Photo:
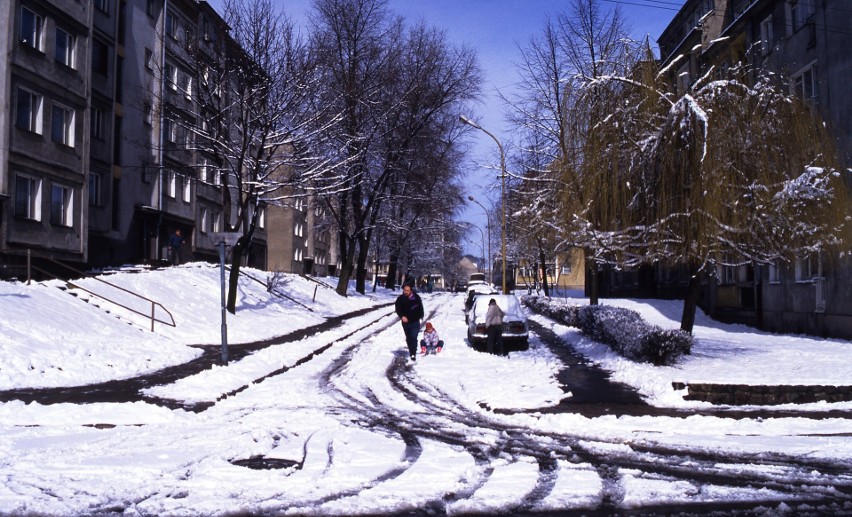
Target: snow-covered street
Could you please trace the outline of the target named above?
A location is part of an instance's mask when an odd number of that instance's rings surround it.
[[[400,325],[390,306],[396,293],[384,292],[340,298],[332,290],[289,275],[280,289],[292,299],[275,298],[260,283],[244,278],[236,315],[228,319],[230,349],[281,336],[355,310],[368,310],[330,330],[264,347],[225,366],[214,366],[164,385],[147,387],[135,401],[44,404],[11,399],[1,404],[0,514],[49,514],[198,515],[249,514],[338,515],[420,513],[441,515],[591,511],[659,513],[713,511],[852,515],[852,423],[849,403],[797,405],[798,417],[767,417],[765,412],[792,408],[739,408],[729,416],[705,403],[683,401],[670,385],[673,379],[735,380],[748,372],[756,383],[803,383],[822,369],[821,383],[847,384],[850,377],[849,343],[800,337],[763,335],[743,327],[722,325],[699,318],[696,349],[680,366],[662,368],[631,364],[571,330],[534,315],[532,319],[612,373],[614,380],[632,385],[651,406],[682,409],[680,416],[586,416],[552,409],[567,396],[556,377],[564,366],[548,341],[533,335],[529,350],[497,358],[467,347],[461,294],[423,294],[427,315],[448,345],[441,353],[409,362]],[[189,361],[203,354],[194,344],[217,345],[220,333],[218,268],[204,264],[191,264],[160,271],[114,274],[106,279],[159,301],[174,315],[176,326],[147,331],[144,318],[84,302],[48,285],[0,284],[0,299],[6,316],[0,326],[0,386],[2,390],[79,386],[135,377]],[[653,324],[676,326],[667,316],[671,302],[607,301],[631,306]],[[761,417],[742,417],[752,409]],[[841,416],[826,418],[829,409]],[[247,271],[264,279],[265,272]]]

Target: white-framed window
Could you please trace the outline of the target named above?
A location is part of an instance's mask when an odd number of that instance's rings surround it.
[[[262,229],[265,228],[265,220],[266,210],[265,208],[261,208],[258,215],[258,227]]]
[[[20,37],[20,42],[42,52],[44,48],[44,18],[40,15],[31,10],[23,6],[21,8]]]
[[[817,104],[818,98],[817,66],[815,60],[792,76],[790,81],[792,92],[797,95],[805,102],[812,105]]]
[[[76,68],[76,36],[57,26],[55,30],[55,59],[59,62],[71,68]]]
[[[166,31],[167,35],[174,39],[177,39],[180,32],[180,24],[178,19],[173,13],[167,12],[165,21],[166,27]]]
[[[777,263],[773,263],[768,265],[768,280],[770,284],[777,284],[782,282],[782,272],[781,268]]]
[[[222,231],[221,228],[221,213],[216,211],[211,212],[212,232],[218,232]]]
[[[74,128],[75,124],[75,113],[73,109],[54,103],[52,109],[51,132],[51,137],[54,142],[68,146],[73,148],[75,140]]]
[[[182,191],[183,193],[182,198],[184,202],[189,203],[191,200],[191,187],[192,183],[189,176],[184,175],[182,179],[183,179],[183,187]]]
[[[172,120],[167,118],[163,120],[163,134],[166,140],[171,143],[175,143],[177,138],[177,129],[176,131],[177,124]]]
[[[43,96],[42,96],[19,86],[18,90],[16,108],[16,125],[20,128],[39,134],[43,133]]]
[[[15,188],[15,215],[29,219],[39,221],[41,220],[41,180],[33,177],[21,174],[17,174]]]
[[[64,226],[68,227],[72,226],[73,216],[73,189],[62,185],[54,184],[51,187],[51,202],[50,221],[52,225]]]
[[[144,115],[144,124],[148,126],[152,126],[154,117],[154,109],[152,103],[146,102],[143,107]]]
[[[812,281],[814,277],[821,276],[821,264],[819,256],[815,254],[811,254],[806,257],[800,257],[795,260],[795,280],[798,282],[808,282]]]
[[[103,141],[105,137],[105,115],[104,111],[92,105],[91,112],[91,138]]]
[[[210,231],[209,224],[210,226],[210,216],[208,208],[201,208],[200,230],[203,235]]]
[[[176,74],[177,85],[176,89],[183,93],[186,98],[190,98],[192,94],[192,78],[189,74],[182,70],[178,70]]]
[[[101,206],[102,200],[102,174],[90,171],[88,177],[88,202],[90,206]]]
[[[157,6],[162,3],[155,0],[147,0],[146,7],[146,14],[150,17],[155,17],[157,12]]]
[[[169,63],[166,63],[163,71],[166,84],[166,87],[174,91],[178,90],[177,89],[178,73],[177,67]]]
[[[296,248],[294,252],[294,260],[297,261],[302,261],[303,255],[303,250],[300,248]]]
[[[303,237],[303,225],[301,222],[297,222],[299,223],[294,224],[294,234],[299,237]]]
[[[773,19],[771,14],[769,15],[760,22],[761,46],[761,50],[763,55],[767,54],[771,51],[774,44]]]
[[[168,197],[172,198],[176,198],[177,186],[177,173],[173,170],[169,170],[166,175],[166,189],[165,193]]]
[[[106,14],[109,14],[110,10],[110,8],[109,10],[111,0],[94,0],[95,7],[100,11]]]

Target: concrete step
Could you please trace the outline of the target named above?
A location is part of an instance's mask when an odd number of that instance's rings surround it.
[[[674,389],[679,391],[686,389],[688,394],[682,397],[686,400],[695,400],[708,402],[721,405],[770,405],[811,403],[823,401],[828,402],[841,402],[852,401],[852,386],[810,385],[763,385],[729,384],[696,383],[672,382]]]

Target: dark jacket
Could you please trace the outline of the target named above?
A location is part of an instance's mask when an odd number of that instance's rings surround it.
[[[413,292],[410,298],[403,294],[398,297],[395,304],[395,309],[396,313],[400,318],[404,316],[408,318],[409,322],[421,320],[424,316],[424,309],[421,299],[417,293]]]

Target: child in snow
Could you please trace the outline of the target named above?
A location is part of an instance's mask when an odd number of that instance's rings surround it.
[[[444,345],[443,341],[439,339],[439,335],[431,322],[426,322],[423,338],[420,342],[421,350],[421,355],[426,355],[429,353],[440,353]]]

